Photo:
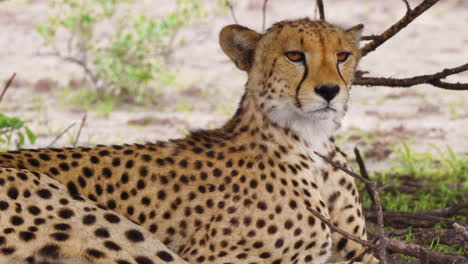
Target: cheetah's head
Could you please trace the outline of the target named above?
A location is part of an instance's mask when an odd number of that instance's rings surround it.
[[[247,95],[252,96],[261,110],[273,121],[281,126],[292,128],[305,136],[317,134],[318,128],[327,137],[338,127],[346,111],[350,87],[358,61],[360,57],[359,42],[363,26],[359,25],[347,30],[343,30],[337,27],[321,21],[313,21],[305,19],[283,21],[275,24],[263,34],[238,25],[226,26],[220,33],[220,44],[223,50],[240,69],[248,72],[249,78],[247,88]]]

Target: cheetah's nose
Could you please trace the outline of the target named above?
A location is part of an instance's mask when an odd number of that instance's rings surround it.
[[[330,102],[338,93],[340,89],[340,87],[336,85],[322,85],[318,87],[317,87],[314,89],[316,93],[326,100],[328,102]]]

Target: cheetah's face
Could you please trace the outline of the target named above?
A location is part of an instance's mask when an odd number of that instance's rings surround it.
[[[346,31],[324,22],[301,19],[302,20],[284,21],[276,24],[263,35],[249,29],[236,25],[225,27],[220,34],[220,40],[221,46],[225,52],[236,64],[239,68],[249,73],[249,91],[258,99],[259,105],[266,114],[274,121],[283,126],[291,127],[304,126],[320,123],[320,127],[324,127],[323,121],[330,121],[331,127],[336,128],[344,115],[349,96],[349,90],[360,55],[358,44],[363,26],[359,25]]]

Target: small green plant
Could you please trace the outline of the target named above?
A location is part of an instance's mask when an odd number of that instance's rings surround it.
[[[9,117],[3,114],[0,114],[0,150],[3,151],[9,150],[11,148],[11,144],[14,143],[16,148],[20,148],[28,141],[33,145],[36,139],[36,135],[25,125],[24,121],[19,118],[15,117]]]
[[[24,121],[17,117],[10,117],[0,113],[0,151],[8,151],[11,147],[11,143],[14,142],[16,148],[21,148],[25,144],[27,139],[32,145],[36,140],[36,135],[26,126]],[[0,102],[1,102],[6,92],[11,84],[16,74],[15,72],[9,79],[6,83],[0,95]]]
[[[50,47],[53,52],[43,54],[56,56],[81,67],[93,89],[100,94],[110,94],[118,97],[125,101],[130,101],[140,103],[152,97],[152,88],[169,84],[174,80],[174,76],[166,63],[166,58],[180,42],[176,42],[176,35],[181,28],[190,24],[205,15],[202,7],[197,0],[177,0],[175,9],[162,18],[157,20],[151,18],[142,11],[134,11],[130,4],[137,0],[97,0],[93,1],[71,0],[52,0],[51,5],[53,12],[49,17],[47,22],[38,26],[37,30],[42,37],[46,46]],[[67,39],[67,48],[61,48],[58,41],[64,37]]]

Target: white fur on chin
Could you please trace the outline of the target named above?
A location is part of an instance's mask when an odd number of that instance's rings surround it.
[[[314,151],[326,155],[328,151],[329,139],[340,126],[345,113],[344,106],[337,107],[335,112],[334,110],[305,113],[288,101],[272,101],[267,102],[267,113],[270,119],[281,127],[288,128],[298,134],[303,140],[307,141],[309,145],[309,149],[305,149],[311,156],[315,157]],[[322,169],[328,165],[319,157],[315,159],[318,167]]]

